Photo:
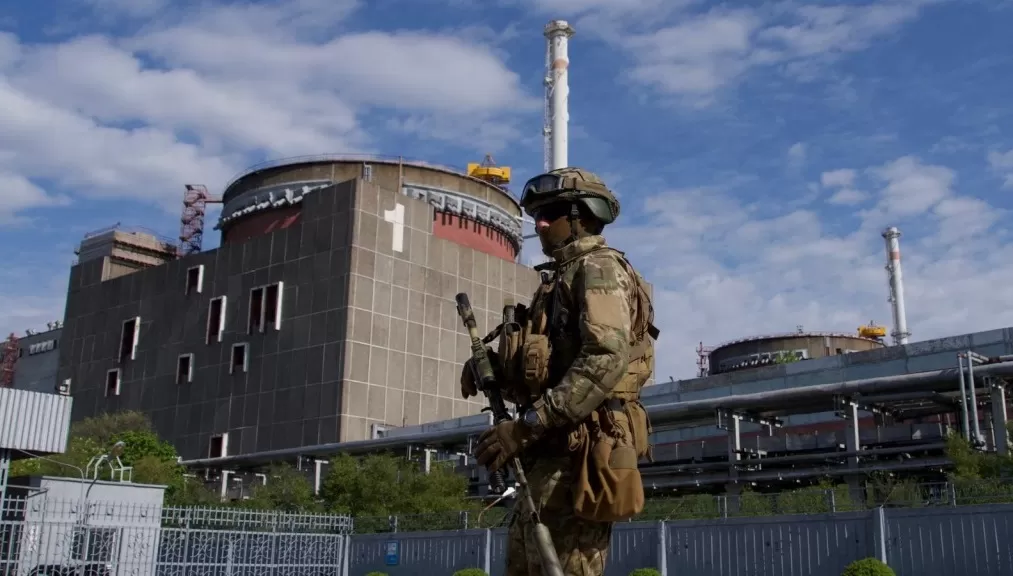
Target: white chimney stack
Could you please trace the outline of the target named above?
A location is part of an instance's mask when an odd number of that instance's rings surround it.
[[[547,49],[545,87],[545,120],[543,130],[545,141],[545,170],[547,171],[568,166],[568,96],[569,92],[568,81],[568,41],[575,33],[573,28],[564,20],[555,20],[548,23],[543,31],[547,41]]]
[[[895,227],[889,227],[881,234],[885,240],[887,256],[887,262],[886,269],[889,275],[890,287],[890,300],[892,307],[894,329],[891,334],[896,345],[907,345],[910,334],[907,327],[902,270],[899,243],[900,231]]]

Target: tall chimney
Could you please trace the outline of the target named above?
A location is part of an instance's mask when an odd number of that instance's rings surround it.
[[[545,141],[545,170],[547,171],[568,166],[568,97],[569,93],[568,80],[568,41],[576,31],[564,20],[555,20],[548,23],[543,31],[547,41],[547,49],[545,87],[545,118],[543,130]]]
[[[891,334],[896,345],[907,345],[910,334],[907,327],[902,270],[899,243],[900,231],[895,227],[889,227],[881,234],[885,240],[887,256],[887,262],[886,269],[889,276],[890,296],[889,300],[892,305],[892,309],[894,329]]]

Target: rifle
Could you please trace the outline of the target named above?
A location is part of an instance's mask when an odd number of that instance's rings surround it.
[[[490,359],[487,352],[485,343],[479,334],[475,317],[467,293],[459,293],[456,297],[457,309],[471,340],[472,365],[473,375],[477,385],[489,400],[488,410],[492,412],[494,426],[512,419],[507,409]],[[507,465],[513,469],[519,488],[519,494],[529,511],[542,566],[548,576],[563,576],[563,572],[548,529],[542,522],[530,493],[525,473],[519,458],[515,456]],[[498,470],[491,475],[491,482],[494,490],[498,492],[506,491],[502,470]],[[510,304],[504,306],[504,331],[513,329],[514,315],[514,307]]]

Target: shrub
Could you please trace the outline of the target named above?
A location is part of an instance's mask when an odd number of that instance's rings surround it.
[[[481,569],[477,568],[468,568],[459,570],[454,573],[453,576],[489,576],[486,572]]]
[[[372,571],[374,572],[370,572],[365,576],[388,576],[386,573],[377,571]]]
[[[628,576],[661,576],[660,571],[654,568],[639,568],[632,571]]]
[[[857,560],[848,565],[841,576],[896,576],[895,572],[887,565],[875,558],[864,558],[866,559]]]

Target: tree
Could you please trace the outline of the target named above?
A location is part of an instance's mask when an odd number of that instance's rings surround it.
[[[237,501],[237,505],[244,508],[276,510],[286,512],[319,512],[323,508],[314,495],[313,487],[305,476],[290,465],[282,463],[272,465],[265,471],[267,478],[266,484],[258,484],[253,486],[248,499]]]
[[[17,461],[12,466],[11,476],[34,475],[45,475],[63,477],[81,477],[78,469],[84,470],[92,458],[109,451],[116,442],[123,441],[125,446],[120,458],[124,465],[133,467],[133,482],[166,486],[166,504],[204,503],[208,501],[210,492],[184,476],[184,469],[177,464],[178,454],[172,445],[158,437],[146,415],[139,412],[129,411],[102,415],[82,420],[71,425],[67,450],[62,454],[53,455],[44,460],[40,458]],[[105,468],[98,478],[108,478],[108,472]]]
[[[322,486],[321,493],[330,511],[358,516],[379,516],[444,512],[457,512],[473,508],[466,499],[467,479],[453,471],[452,466],[436,464],[432,466],[428,474],[422,473],[417,463],[389,454],[371,454],[359,459],[346,454],[332,457],[330,470]]]

